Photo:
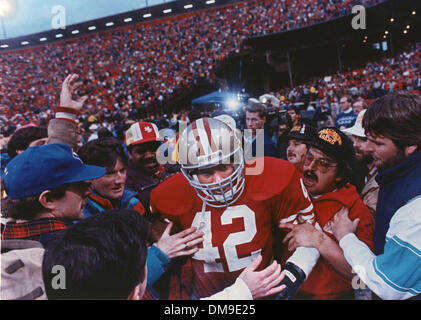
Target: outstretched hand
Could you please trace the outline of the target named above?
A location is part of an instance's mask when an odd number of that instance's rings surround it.
[[[69,74],[63,82],[60,97],[60,106],[74,109],[80,111],[88,96],[84,96],[80,97],[76,100],[73,100],[72,97],[75,92],[82,84],[81,82],[76,83],[75,81],[80,77],[76,74]]]
[[[262,256],[260,255],[255,259],[254,259],[250,265],[246,268],[243,271],[239,276],[247,285],[254,299],[256,299],[276,294],[284,290],[286,286],[284,285],[279,286],[280,282],[282,281],[285,276],[285,272],[281,272],[281,267],[275,260],[271,265],[260,271],[255,271],[258,267],[262,260]]]
[[[199,250],[198,245],[203,242],[204,238],[203,237],[204,233],[201,231],[197,231],[197,228],[193,227],[180,232],[170,236],[171,229],[173,226],[173,222],[170,222],[163,233],[160,239],[156,242],[156,246],[170,258],[190,255],[195,253]]]

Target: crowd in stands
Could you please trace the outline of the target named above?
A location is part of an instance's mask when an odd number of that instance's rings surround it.
[[[405,90],[417,92],[421,92],[421,45],[419,42],[411,45],[407,50],[398,54],[394,57],[388,57],[376,62],[369,62],[362,68],[345,72],[333,74],[323,78],[319,77],[305,84],[291,88],[282,89],[275,94],[279,96],[283,105],[288,105],[295,102],[302,102],[307,106],[311,101],[329,105],[333,110],[335,116],[337,114],[339,98],[342,92],[349,92],[353,97],[361,96],[369,102],[385,94],[394,90]]]
[[[352,1],[348,0],[329,0],[279,1],[248,1],[222,8],[207,10],[155,22],[137,25],[28,49],[2,53],[0,90],[2,99],[0,104],[3,127],[20,125],[47,120],[52,117],[52,110],[57,103],[55,92],[58,80],[57,75],[67,72],[81,74],[84,78],[83,91],[89,96],[87,113],[94,114],[102,110],[123,114],[152,104],[158,104],[190,87],[199,78],[215,81],[214,68],[230,53],[240,50],[244,39],[256,35],[261,35],[288,30],[327,20],[347,14],[355,4],[374,5],[381,0]]]

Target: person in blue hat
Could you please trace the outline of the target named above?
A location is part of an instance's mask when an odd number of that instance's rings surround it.
[[[58,232],[67,228],[75,220],[83,218],[83,210],[86,204],[91,188],[91,181],[101,177],[105,174],[105,169],[99,166],[85,165],[69,145],[55,143],[29,148],[10,161],[6,168],[4,179],[5,187],[8,197],[2,201],[2,214],[11,221],[7,222],[1,238],[6,239],[23,239],[36,240],[45,245]]]

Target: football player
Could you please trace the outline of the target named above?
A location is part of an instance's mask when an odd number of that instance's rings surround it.
[[[266,157],[244,164],[242,144],[232,127],[221,121],[211,118],[201,118],[191,123],[180,136],[178,153],[181,172],[165,181],[153,190],[151,197],[151,212],[161,214],[183,228],[196,227],[204,232],[204,240],[199,250],[184,263],[179,274],[173,277],[170,287],[170,299],[193,299],[211,295],[234,283],[237,277],[260,253],[263,257],[260,269],[268,266],[274,257],[273,250],[274,242],[280,243],[281,239],[275,236],[279,222],[296,222],[299,216],[308,223],[314,224],[315,216],[312,204],[299,173],[292,164],[280,159]],[[317,262],[320,253],[315,249],[299,247],[285,263],[286,276],[282,282],[287,287],[277,298],[291,298]],[[259,160],[263,160],[263,171],[258,175],[254,169]]]

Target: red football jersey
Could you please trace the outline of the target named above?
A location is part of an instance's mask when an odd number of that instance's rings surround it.
[[[225,208],[204,207],[202,201],[182,174],[178,174],[165,181],[153,190],[151,197],[151,204],[152,212],[161,214],[173,221],[184,229],[195,226],[204,232],[204,241],[199,251],[194,254],[188,264],[191,268],[189,275],[188,284],[184,283],[183,286],[189,297],[195,296],[199,298],[211,295],[233,284],[240,273],[258,254],[262,254],[263,261],[260,267],[262,269],[270,263],[273,257],[273,241],[281,241],[274,238],[273,229],[277,227],[280,221],[287,222],[294,222],[299,214],[309,222],[314,222],[314,212],[312,204],[298,172],[293,165],[283,160],[272,158],[264,158],[264,171],[258,175],[245,175],[245,189],[240,198],[233,204]]]

